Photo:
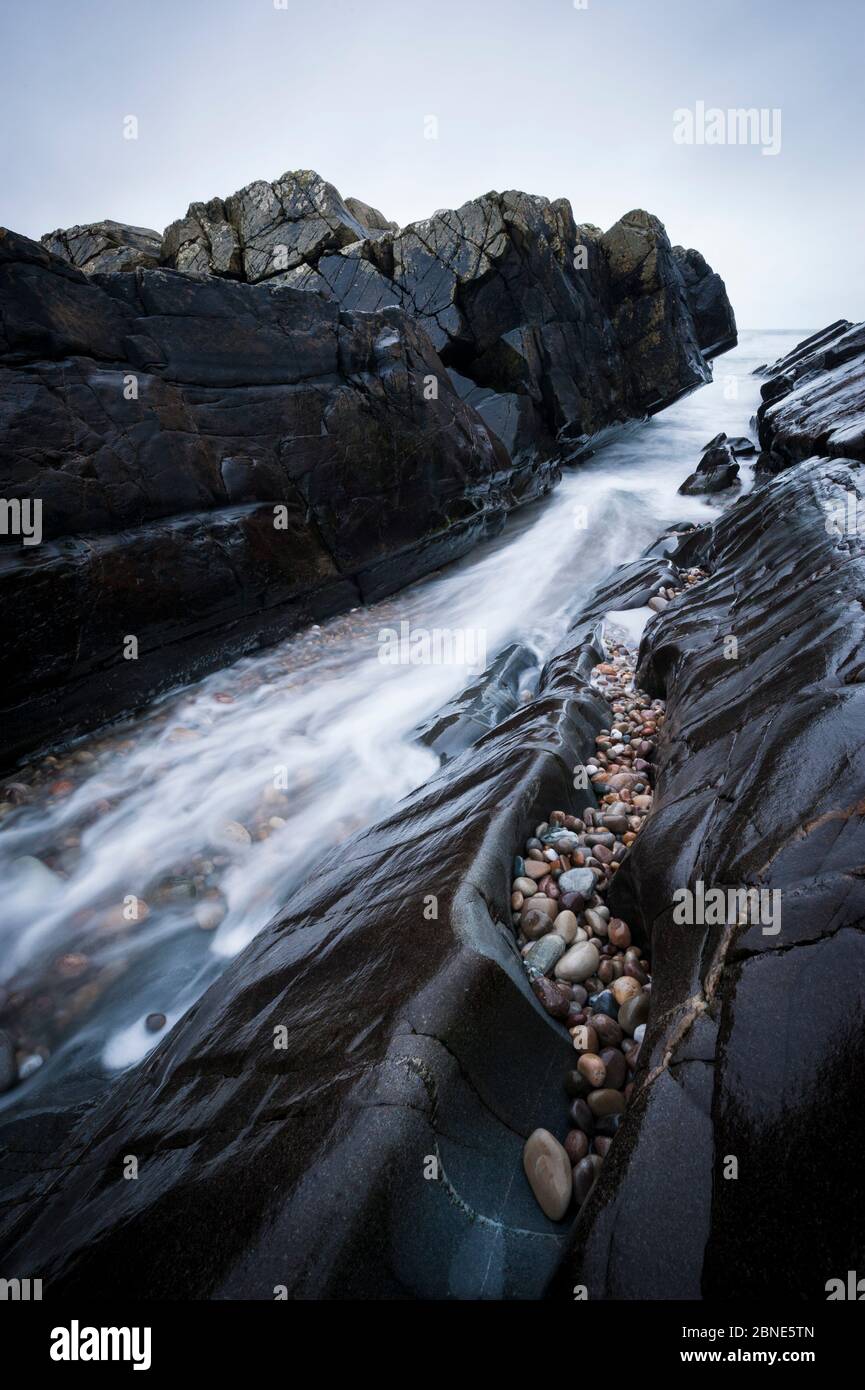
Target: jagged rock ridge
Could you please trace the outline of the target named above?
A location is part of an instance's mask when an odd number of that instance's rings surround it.
[[[493,193],[399,229],[373,208],[340,193],[313,171],[288,172],[275,182],[257,181],[229,197],[191,205],[185,217],[165,229],[161,262],[176,269],[314,290],[352,310],[373,311],[395,303],[419,320],[452,373],[457,388],[481,413],[515,457],[575,456],[604,425],[657,410],[711,376],[706,359],[736,343],[735,323],[722,281],[698,253],[671,247],[661,222],[644,212],[631,212],[604,234],[594,227],[575,223],[570,204],[517,192]]]

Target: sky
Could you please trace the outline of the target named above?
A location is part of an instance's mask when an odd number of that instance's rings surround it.
[[[863,168],[865,11],[861,0],[269,0],[2,0],[0,21],[0,223],[29,236],[108,217],[161,230],[193,201],[228,195],[254,180],[306,167],[402,224],[497,188],[569,198],[577,220],[607,227],[631,208],[644,207],[663,220],[672,242],[697,247],[724,278],[741,328],[817,328],[836,318],[865,319],[865,172]],[[737,107],[765,111],[763,143],[738,143],[724,113]],[[137,139],[127,139],[129,115],[137,120]]]

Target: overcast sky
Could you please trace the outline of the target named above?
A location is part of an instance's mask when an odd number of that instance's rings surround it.
[[[193,201],[227,195],[256,178],[272,179],[289,169],[314,168],[344,193],[365,199],[402,224],[493,189],[513,188],[571,200],[577,220],[608,226],[630,208],[645,207],[663,219],[672,241],[699,248],[724,277],[741,327],[816,328],[836,317],[865,318],[865,180],[863,170],[865,4],[859,0],[590,0],[581,9],[571,0],[98,0],[40,0],[14,6],[5,0],[0,48],[1,222],[28,235],[108,217],[161,230]],[[781,152],[764,156],[759,144],[677,144],[673,113],[700,103],[707,108],[762,108],[781,111]],[[124,117],[138,117],[138,140],[124,139]],[[427,139],[430,115],[438,121],[437,139]]]

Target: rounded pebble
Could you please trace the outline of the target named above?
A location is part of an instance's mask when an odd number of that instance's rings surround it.
[[[523,1162],[527,1178],[537,1201],[546,1216],[553,1221],[561,1220],[569,1206],[572,1189],[572,1167],[568,1154],[562,1144],[547,1130],[539,1128],[531,1134],[524,1147]]]
[[[597,969],[600,958],[596,948],[591,942],[582,942],[576,944],[568,950],[558,963],[556,969],[556,977],[575,983],[579,983],[593,975]]]

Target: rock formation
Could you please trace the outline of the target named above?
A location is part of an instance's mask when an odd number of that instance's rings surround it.
[[[579,455],[602,426],[657,409],[711,375],[683,282],[662,225],[646,213],[631,213],[606,233],[575,225],[569,205],[519,193],[492,194],[399,231],[369,205],[341,196],[315,173],[302,171],[191,207],[163,236],[109,222],[52,233],[39,246],[8,231],[0,239],[2,497],[40,501],[43,544],[30,550],[7,535],[0,574],[10,656],[2,706],[4,762],[53,736],[76,732],[317,618],[388,593],[461,554],[502,525],[509,509],[546,493],[560,479],[560,461]]]
[[[501,526],[510,507],[547,489],[558,475],[555,464],[527,476],[514,469],[503,447],[471,408],[460,401],[425,333],[396,307],[362,316],[285,286],[262,292],[253,286],[153,269],[87,278],[34,243],[6,232],[0,239],[2,496],[39,499],[43,543],[30,547],[4,535],[0,584],[6,620],[0,645],[6,674],[2,712],[6,758],[62,731],[94,724],[182,680],[336,611],[376,598],[453,558]],[[129,659],[127,637],[137,639],[137,655]]]
[[[678,492],[685,495],[710,494],[725,490],[738,484],[739,466],[733,441],[727,441],[726,435],[722,434],[717,436],[706,445],[696,470],[679,487]],[[754,452],[754,447],[749,441],[745,441],[748,446],[748,452]]]
[[[102,222],[48,233],[41,238],[42,245],[53,254],[89,274],[98,272],[107,273],[159,266],[162,256],[162,237],[156,231],[107,220]]]
[[[596,227],[576,224],[569,204],[516,192],[492,193],[401,229],[367,204],[341,194],[312,170],[286,173],[272,183],[257,181],[229,197],[191,205],[185,217],[167,227],[161,249],[162,264],[180,270],[314,290],[346,309],[372,311],[396,303],[419,321],[450,370],[460,393],[478,409],[518,462],[577,456],[602,426],[657,410],[710,377],[706,360],[736,344],[735,320],[722,282],[697,252],[672,249],[660,221],[645,212],[631,212],[603,235]],[[63,253],[56,233],[50,247]]]
[[[649,692],[667,698],[667,718],[652,816],[615,881],[611,904],[651,941],[654,965],[653,1006],[641,1063],[642,1087],[595,1191],[582,1213],[556,1292],[568,1300],[574,1283],[586,1283],[590,1298],[823,1299],[826,1280],[860,1264],[865,1253],[865,1218],[852,1204],[841,1221],[830,1220],[819,1194],[855,1190],[865,1131],[855,1093],[865,1060],[861,1030],[865,898],[860,876],[864,779],[856,750],[865,715],[860,678],[865,651],[865,527],[861,526],[865,360],[863,329],[844,325],[825,340],[780,362],[765,389],[759,429],[764,450],[788,464],[776,477],[684,542],[679,553],[698,558],[710,575],[683,603],[670,604],[646,630],[637,679]],[[699,882],[780,894],[777,924],[679,925],[671,917],[675,892]],[[831,1144],[814,1146],[813,1135],[832,1133]],[[840,457],[804,457],[816,448]],[[856,455],[841,458],[844,440]]]
[[[712,357],[727,351],[737,344],[737,332],[734,314],[726,294],[724,283],[712,269],[698,250],[674,246],[672,252],[683,280],[699,341],[706,356]]]
[[[758,413],[758,429],[762,452],[757,465],[762,472],[775,473],[794,462],[819,453],[834,457],[845,456],[865,460],[865,324],[853,325],[841,320],[807,340],[769,369],[764,369],[769,378],[761,390],[763,402]]]
[[[865,544],[861,531],[826,524],[862,496],[863,459],[837,455],[792,463],[709,525],[689,531],[671,556],[627,566],[588,601],[578,622],[541,674],[536,699],[506,715],[380,823],[341,848],[143,1063],[65,1133],[75,1116],[41,1113],[3,1128],[9,1195],[1,1227],[8,1263],[41,1272],[55,1295],[108,1296],[122,1259],[127,1297],[271,1297],[279,1284],[293,1297],[559,1297],[570,1302],[579,1283],[595,1298],[823,1299],[826,1280],[862,1266],[865,1214],[849,1203],[840,1220],[826,1218],[838,1193],[855,1191],[865,1135],[860,1104],[864,956],[861,821],[865,790],[858,751],[863,707]],[[539,1127],[562,1136],[569,1126],[562,1076],[575,1055],[566,1032],[535,999],[513,941],[508,897],[513,850],[537,818],[559,803],[578,813],[593,792],[573,792],[570,776],[610,713],[585,682],[599,655],[597,618],[609,608],[639,607],[696,555],[709,576],[653,616],[643,641],[638,682],[667,705],[652,812],[614,879],[610,905],[652,946],[653,1000],[631,1105],[575,1224],[551,1221],[536,1204],[522,1170],[524,1140]],[[798,378],[816,441],[859,440],[863,355],[848,331]],[[702,883],[781,893],[780,932],[756,924],[678,925],[671,914],[676,892]],[[764,451],[806,447],[804,424],[792,435],[780,395],[760,419]],[[446,723],[483,718],[497,701],[473,692]],[[124,1184],[117,1175],[125,1152],[139,1155],[147,1180]],[[499,667],[504,709],[522,657],[513,652]],[[166,1285],[166,1270],[183,1268],[182,1284]]]

